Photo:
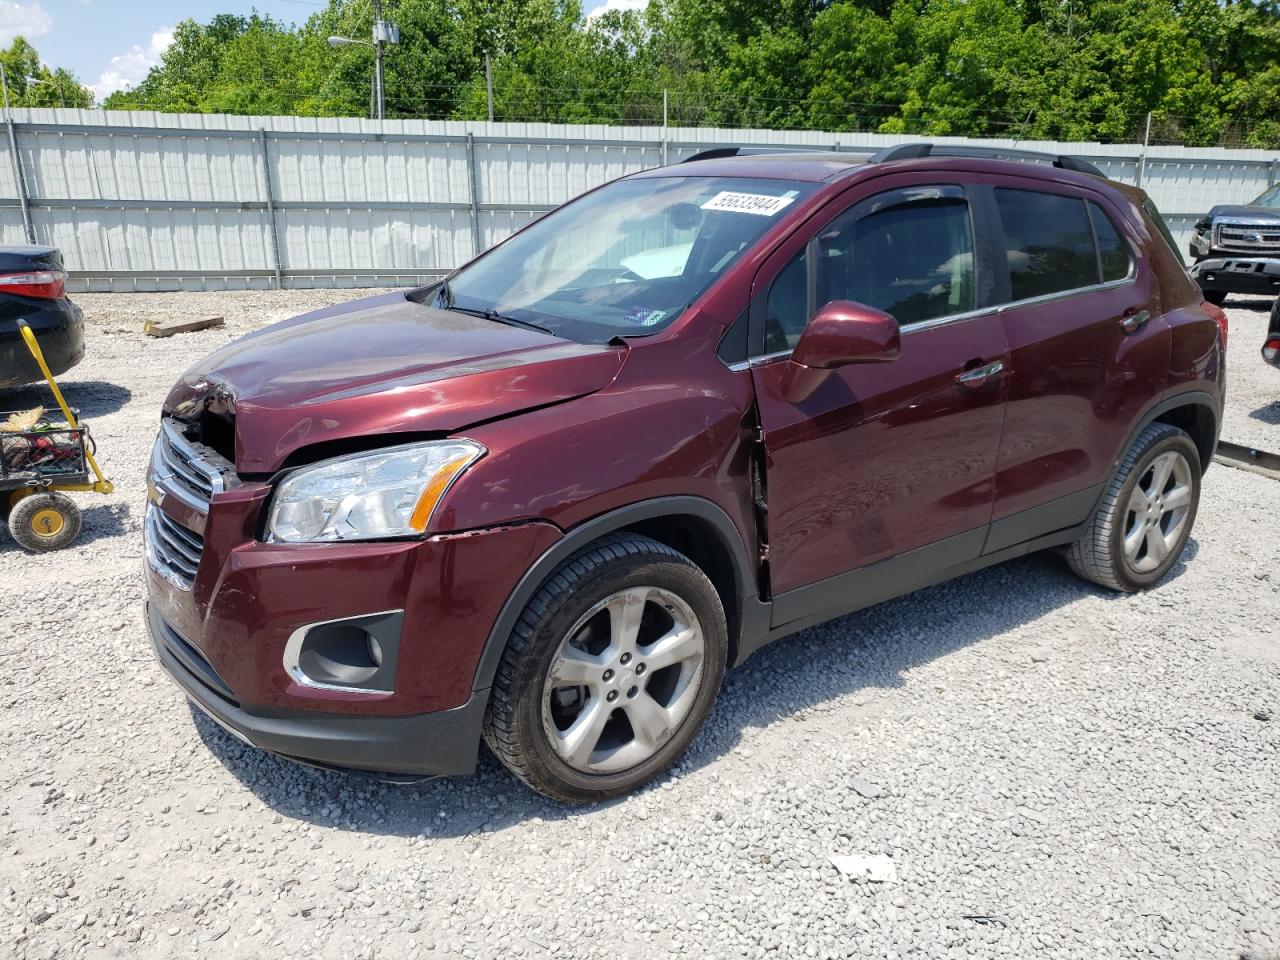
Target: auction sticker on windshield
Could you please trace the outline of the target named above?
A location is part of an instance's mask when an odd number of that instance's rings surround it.
[[[701,205],[701,209],[746,213],[767,216],[773,216],[793,202],[794,195],[776,197],[767,195],[722,191]]]

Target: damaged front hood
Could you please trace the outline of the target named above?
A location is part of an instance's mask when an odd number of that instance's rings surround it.
[[[621,346],[580,344],[537,331],[425,306],[396,292],[317,311],[256,331],[218,350],[186,372],[165,401],[165,412],[184,420],[197,420],[210,408],[235,415],[235,466],[243,474],[275,472],[300,448],[349,439],[400,434],[452,433],[471,425],[596,392],[614,379],[627,349]]]

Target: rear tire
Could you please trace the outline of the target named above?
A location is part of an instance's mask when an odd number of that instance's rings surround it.
[[[1201,461],[1195,444],[1185,432],[1168,424],[1154,423],[1144,429],[1121,462],[1085,534],[1068,549],[1067,560],[1073,571],[1084,579],[1116,591],[1136,592],[1151,586],[1163,578],[1181,556],[1195,520],[1201,488]]]
[[[1216,306],[1222,306],[1227,298],[1227,292],[1221,291],[1208,291],[1202,290],[1202,295],[1204,300]]]
[[[72,543],[80,532],[82,521],[81,512],[73,500],[61,493],[37,493],[22,498],[9,510],[8,524],[11,535],[21,546],[33,552],[42,553],[60,549]]]
[[[681,553],[647,537],[619,533],[596,542],[566,560],[530,600],[513,631],[497,671],[484,724],[484,738],[497,758],[526,785],[555,800],[576,803],[594,802],[633,791],[662,772],[683,754],[709,713],[720,686],[727,661],[728,633],[720,597],[703,571]]]

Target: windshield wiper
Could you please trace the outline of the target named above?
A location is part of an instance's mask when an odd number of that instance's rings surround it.
[[[499,313],[494,309],[477,309],[458,306],[453,301],[452,294],[445,285],[441,288],[440,297],[445,309],[463,313],[503,324],[529,329],[555,336],[552,330],[544,326]]]

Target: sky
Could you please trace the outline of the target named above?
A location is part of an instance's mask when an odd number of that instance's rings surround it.
[[[170,41],[174,24],[189,17],[205,23],[217,13],[247,14],[255,9],[287,22],[301,22],[323,5],[319,0],[0,0],[0,43],[7,47],[18,34],[27,38],[51,67],[66,67],[95,92],[99,100],[110,93],[138,83],[157,62]],[[589,11],[642,7],[644,0],[584,0],[583,7]]]

